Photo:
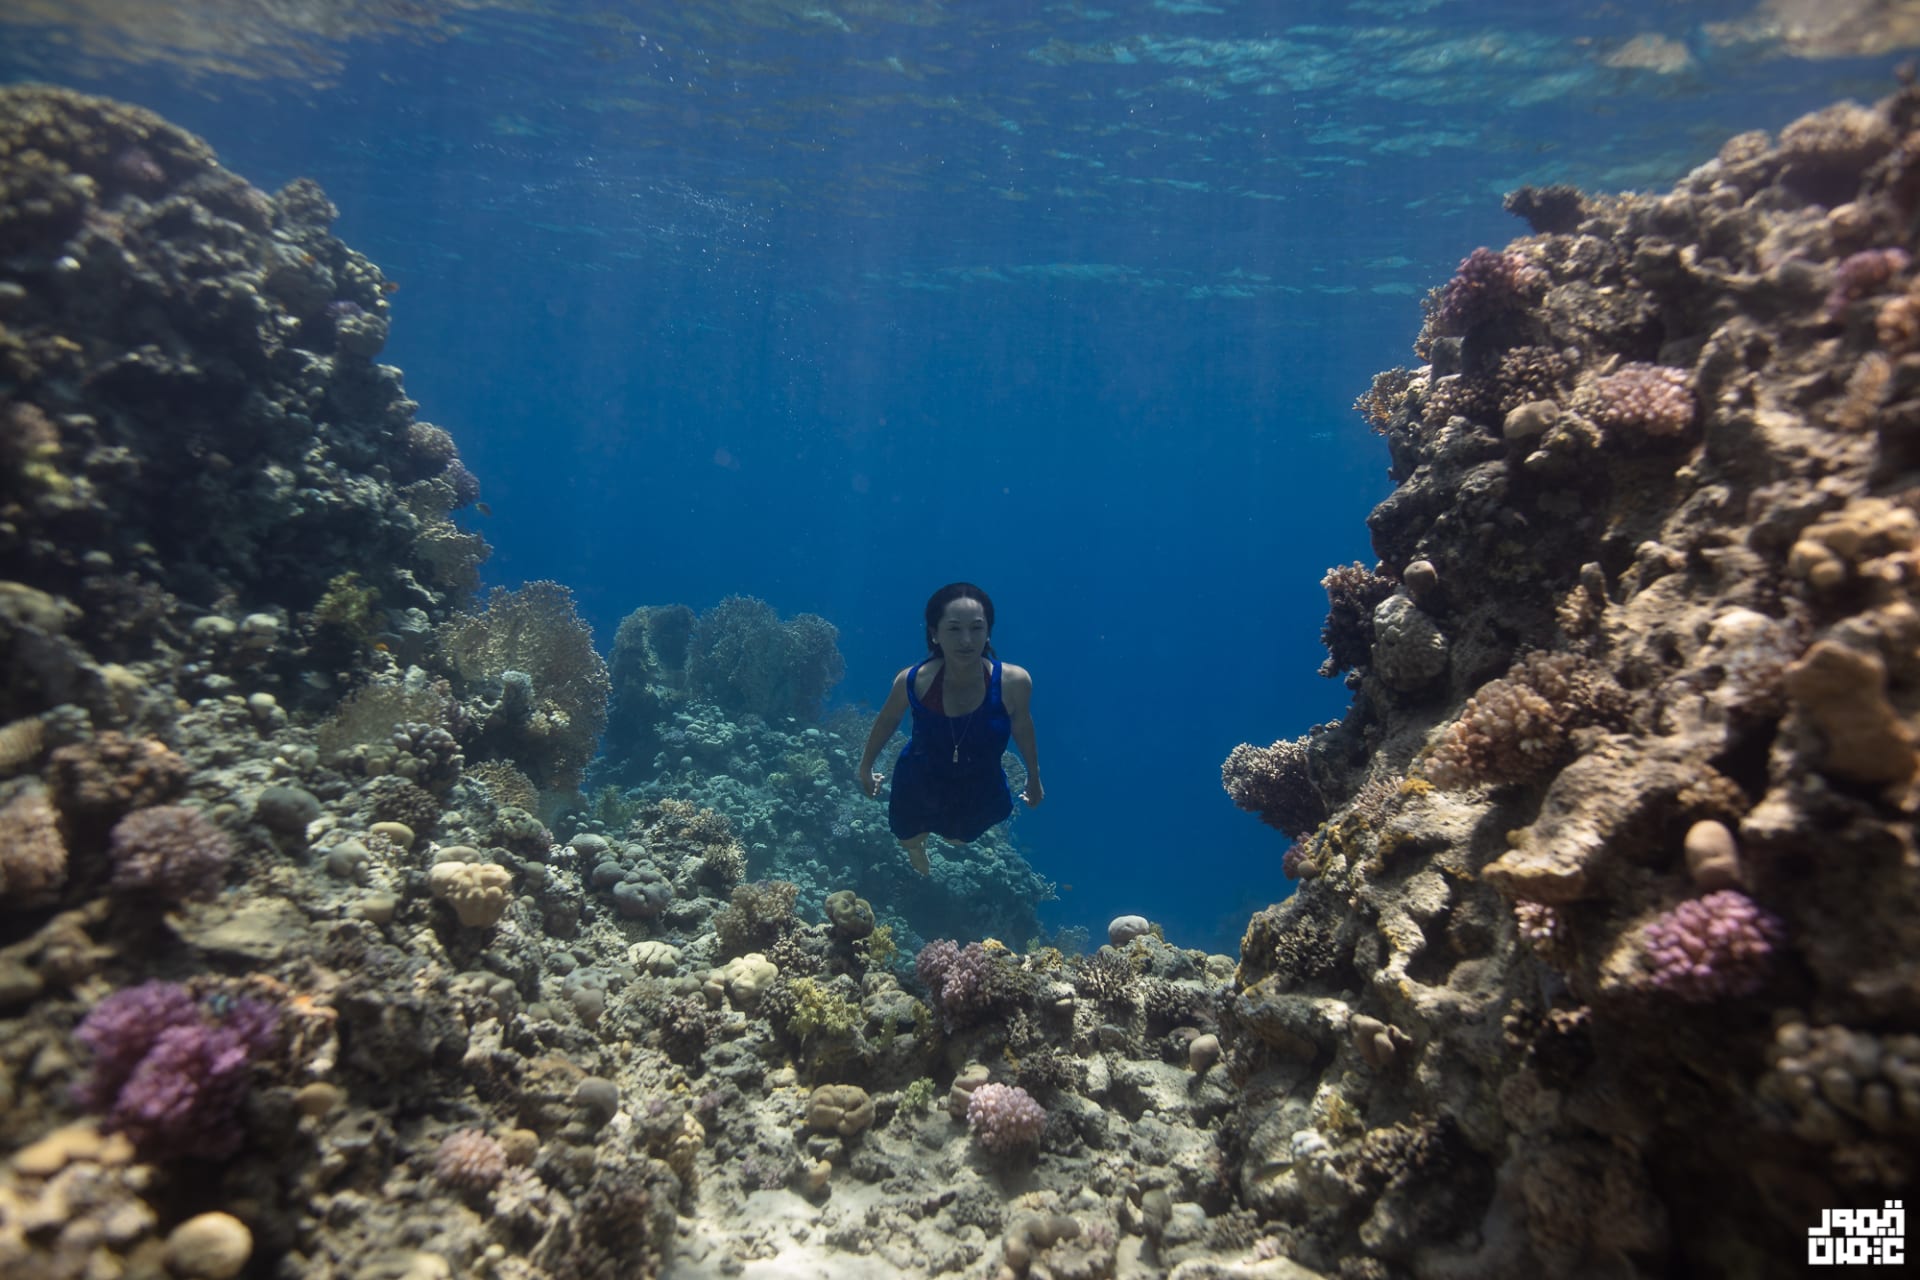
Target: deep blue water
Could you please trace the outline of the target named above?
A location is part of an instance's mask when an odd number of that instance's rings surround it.
[[[224,5],[187,5],[197,36],[159,25],[169,5],[91,2],[9,29],[0,75],[52,80],[141,102],[202,135],[259,187],[314,176],[342,209],[337,232],[401,283],[387,360],[402,367],[422,418],[448,427],[485,487],[491,582],[552,578],[572,586],[603,644],[633,606],[749,595],[835,622],[849,669],[840,697],[875,702],[919,649],[921,602],[941,582],[970,578],[994,594],[999,652],[1033,670],[1047,804],[1016,819],[1016,838],[1043,875],[1072,886],[1046,919],[1100,930],[1114,913],[1145,912],[1177,942],[1231,950],[1249,910],[1284,895],[1283,839],[1226,801],[1217,768],[1234,744],[1293,736],[1345,710],[1346,690],[1317,676],[1325,567],[1370,556],[1363,517],[1387,491],[1384,447],[1349,407],[1375,371],[1408,361],[1422,295],[1474,248],[1521,234],[1499,196],[1526,181],[1609,190],[1670,184],[1741,129],[1774,128],[1833,98],[1889,92],[1897,53],[1814,58],[1714,26],[1743,20],[1750,5],[1397,3],[723,3],[466,11],[342,4],[314,37]]]

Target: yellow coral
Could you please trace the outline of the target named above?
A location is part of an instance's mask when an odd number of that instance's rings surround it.
[[[1914,581],[1920,574],[1915,549],[1920,540],[1920,518],[1908,508],[1882,498],[1864,497],[1808,526],[1789,552],[1788,571],[1817,591],[1830,591],[1861,579],[1888,585]]]
[[[468,927],[487,927],[497,924],[511,902],[512,875],[505,867],[490,863],[443,862],[434,866],[429,874],[429,886],[432,896],[448,903],[454,910],[462,925]]]

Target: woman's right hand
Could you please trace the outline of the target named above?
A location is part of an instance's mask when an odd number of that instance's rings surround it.
[[[870,798],[877,798],[885,775],[868,768],[862,768],[860,782],[865,794]]]

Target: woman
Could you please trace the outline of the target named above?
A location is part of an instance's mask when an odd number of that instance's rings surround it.
[[[921,875],[931,874],[925,847],[930,832],[956,844],[968,844],[1011,813],[1012,803],[1001,759],[1011,737],[1027,769],[1024,803],[1036,807],[1043,798],[1030,706],[1032,682],[1026,669],[999,661],[989,642],[995,617],[990,597],[975,585],[958,582],[939,589],[928,601],[924,612],[927,658],[899,673],[870,733],[857,771],[866,794],[876,798],[884,776],[873,769],[879,754],[909,709],[913,713],[909,740],[896,761],[889,803],[890,828]]]

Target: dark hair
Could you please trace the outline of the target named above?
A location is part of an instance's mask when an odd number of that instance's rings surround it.
[[[924,638],[927,644],[929,657],[938,656],[941,652],[932,639],[946,607],[958,599],[974,599],[981,603],[990,638],[995,620],[994,606],[989,596],[980,587],[964,582],[955,582],[942,587],[929,598],[924,613],[925,625]],[[997,657],[990,642],[985,647],[986,657]]]

